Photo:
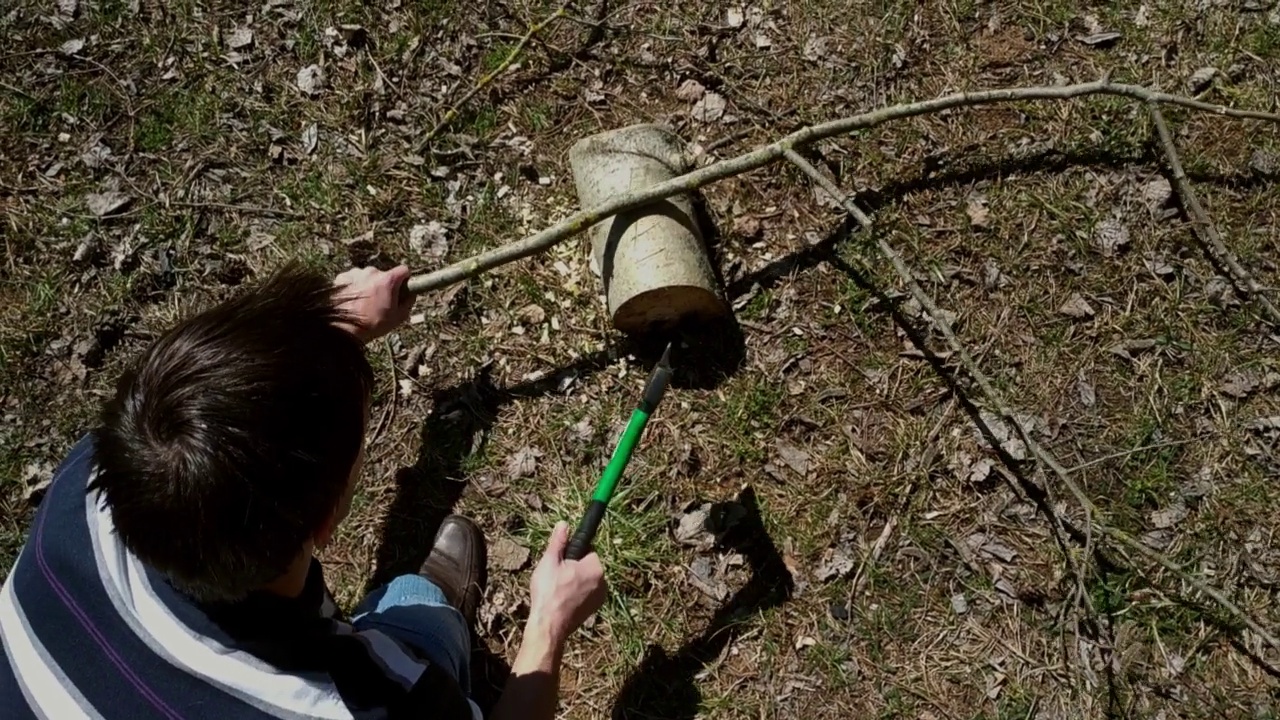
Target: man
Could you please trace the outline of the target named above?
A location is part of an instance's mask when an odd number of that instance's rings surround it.
[[[146,350],[104,409],[100,426],[74,447],[55,475],[32,526],[27,544],[0,594],[0,716],[8,720],[124,719],[409,718],[449,720],[481,716],[468,694],[469,631],[485,585],[485,544],[479,529],[461,516],[445,519],[420,573],[398,578],[366,599],[348,622],[341,618],[326,589],[315,551],[324,547],[347,514],[360,477],[373,379],[362,345],[404,322],[413,300],[401,291],[409,270],[352,270],[334,280],[291,266],[254,290],[184,321]],[[492,718],[553,718],[564,642],[603,601],[605,588],[599,557],[564,560],[568,529],[561,523],[531,579],[529,616],[518,657]]]

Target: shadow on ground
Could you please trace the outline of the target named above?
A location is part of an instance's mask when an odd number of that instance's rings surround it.
[[[721,552],[739,552],[746,558],[751,574],[749,581],[719,607],[702,633],[687,642],[672,655],[658,646],[650,646],[639,666],[628,679],[615,702],[612,712],[613,720],[636,720],[656,718],[671,720],[692,720],[698,713],[702,698],[696,680],[697,674],[748,628],[752,617],[789,600],[794,589],[794,582],[779,551],[765,530],[754,491],[748,487],[733,501],[714,504],[707,523],[717,536],[716,549]]]

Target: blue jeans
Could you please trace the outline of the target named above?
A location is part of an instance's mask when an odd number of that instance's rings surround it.
[[[470,631],[460,612],[448,603],[442,590],[424,576],[414,574],[401,576],[369,594],[356,610],[352,622],[356,630],[378,630],[418,651],[428,660],[451,674],[465,693],[470,694],[469,658],[470,654]]]

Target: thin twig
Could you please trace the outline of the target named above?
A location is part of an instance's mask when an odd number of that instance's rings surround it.
[[[1156,562],[1202,594],[1212,599],[1280,653],[1280,641],[1249,616],[1220,591],[1186,570],[1164,554],[1147,546],[1127,533],[1107,523],[1099,510],[1058,461],[1035,440],[1030,431],[1004,401],[961,343],[943,314],[931,297],[922,289],[902,257],[887,241],[878,237],[876,243],[881,252],[887,257],[915,300],[924,308],[946,340],[966,371],[1004,420],[1014,427],[1025,446],[1039,462],[1050,469],[1062,485],[1066,487],[1086,513],[1085,527],[1095,528],[1104,536]],[[788,158],[816,183],[832,196],[839,199],[847,211],[861,222],[866,215],[828,178],[806,161],[793,152]],[[1078,582],[1083,583],[1083,577],[1074,557],[1066,552],[1067,562],[1076,574]],[[1061,520],[1057,518],[1056,525],[1062,525]],[[1090,602],[1086,593],[1083,600]]]
[[[1142,452],[1170,447],[1185,445],[1192,441],[1188,440],[1176,440],[1152,444],[1096,458],[1068,469],[1068,473],[1077,473],[1084,469],[1104,463],[1111,460],[1123,458]]]
[[[170,204],[184,207],[197,208],[207,208],[239,212],[283,217],[293,219],[305,219],[309,216],[302,213],[275,208],[255,206],[238,205],[214,202],[201,202],[174,200],[169,200]]]
[[[565,2],[554,12],[539,22],[529,27],[527,31],[499,65],[479,79],[473,87],[458,101],[454,104],[427,134],[418,146],[418,153],[425,153],[430,145],[440,132],[457,118],[461,110],[474,96],[487,87],[498,77],[509,68],[516,58],[525,48],[533,37],[566,14],[570,2]]]
[[[30,101],[35,101],[36,98],[20,88],[14,86],[0,80],[0,88],[22,97]]]
[[[867,231],[875,236],[876,244],[907,284],[913,297],[924,307],[947,339],[965,367],[978,383],[981,390],[997,407],[1000,414],[1020,424],[1016,417],[1001,401],[965,347],[962,346],[932,298],[919,285],[899,252],[882,237],[873,231],[871,218],[845,193],[831,180],[810,163],[793,150],[787,149],[784,153],[787,159],[834,199]],[[1055,535],[1076,580],[1077,588],[1092,613],[1093,607],[1085,588],[1086,577],[1065,539],[1069,534],[1064,522],[1052,513],[1050,519],[1054,526]],[[1029,448],[1032,442],[1028,439],[1026,443]],[[1086,528],[1090,524],[1086,515]]]
[[[1280,123],[1280,114],[1234,109],[1158,92],[1137,85],[1117,84],[1103,79],[1095,82],[1059,87],[1027,87],[960,93],[924,101],[893,106],[804,128],[750,152],[709,165],[686,174],[612,199],[595,207],[581,210],[558,223],[524,239],[476,255],[436,271],[412,277],[407,286],[411,292],[420,293],[452,285],[499,266],[540,253],[610,217],[674,195],[695,190],[710,183],[757,169],[783,158],[785,150],[892,121],[956,108],[1004,102],[1035,100],[1063,100],[1095,95],[1121,96],[1148,103],[1168,103],[1236,118],[1265,120]]]
[[[1238,261],[1234,254],[1226,246],[1216,226],[1209,217],[1185,173],[1170,130],[1158,105],[1150,104],[1149,109],[1172,174],[1175,188],[1189,216],[1195,233],[1207,247],[1227,268],[1240,291],[1246,293],[1260,305],[1272,323],[1280,325],[1280,313],[1266,295],[1265,291]]]

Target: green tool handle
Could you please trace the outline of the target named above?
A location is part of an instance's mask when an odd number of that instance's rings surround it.
[[[650,414],[643,408],[639,408],[634,411],[604,472],[596,487],[586,512],[571,538],[566,549],[565,558],[572,560],[580,559],[590,552],[594,538],[618,483],[642,435]]]

